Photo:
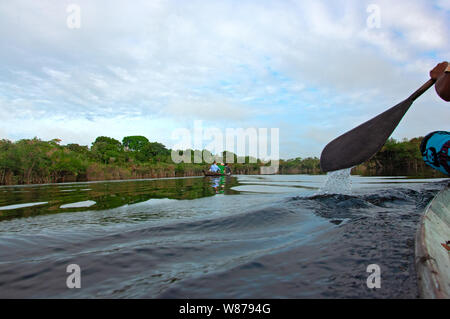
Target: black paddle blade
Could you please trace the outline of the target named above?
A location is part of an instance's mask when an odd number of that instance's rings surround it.
[[[335,139],[326,146],[322,152],[320,161],[321,169],[325,172],[348,168],[359,164],[369,159],[379,151],[392,133],[402,118],[414,101],[426,91],[435,83],[435,79],[429,79],[407,99],[377,116]]]
[[[323,172],[333,171],[352,167],[361,163],[369,159],[378,152],[395,129],[407,111],[413,103],[413,99],[409,98],[372,119],[345,133],[327,144],[322,152],[320,160],[320,165]]]

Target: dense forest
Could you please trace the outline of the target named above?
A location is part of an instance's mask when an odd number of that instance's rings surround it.
[[[5,185],[101,180],[124,179],[134,179],[202,175],[202,171],[210,165],[206,162],[194,163],[194,156],[200,154],[212,156],[210,152],[206,150],[192,152],[192,163],[183,163],[175,164],[171,158],[171,150],[166,148],[163,144],[156,142],[150,142],[145,136],[126,136],[121,142],[113,138],[102,136],[96,139],[90,147],[76,144],[60,145],[60,140],[43,141],[37,138],[31,139],[24,139],[14,142],[7,140],[0,140],[0,184]],[[385,146],[369,161],[354,168],[352,174],[369,175],[400,175],[438,177],[443,175],[426,166],[422,161],[419,149],[421,138],[414,138],[410,140],[397,141],[393,139],[388,140]],[[321,174],[318,157],[313,158],[280,160],[279,174]],[[225,152],[216,156],[233,158],[232,170],[234,174],[259,174],[259,168],[265,164],[260,160],[247,157],[239,159],[242,163],[237,163],[238,158],[236,154]]]
[[[423,137],[417,137],[419,138],[405,139],[398,141],[392,138],[388,139],[386,143],[378,153],[369,160],[353,169],[352,174],[368,176],[395,176],[432,177],[449,177],[442,173],[426,165],[422,158],[420,150],[420,145]]]
[[[175,164],[171,158],[171,150],[166,148],[163,144],[156,142],[150,142],[145,136],[126,136],[121,142],[113,138],[100,136],[92,143],[91,147],[76,144],[60,145],[60,140],[43,141],[37,138],[31,139],[24,139],[14,142],[7,140],[0,140],[0,184],[6,185],[83,181],[123,179],[134,179],[202,175],[202,170],[207,169],[210,165],[204,161],[200,163],[194,163],[194,156],[200,154],[202,159],[214,157],[208,150],[191,151],[191,163],[183,163]],[[230,152],[216,155],[219,161],[227,157],[234,159],[232,169],[234,174],[259,174],[259,167],[265,165],[259,160],[248,157],[239,158],[243,163],[237,163],[238,156]]]

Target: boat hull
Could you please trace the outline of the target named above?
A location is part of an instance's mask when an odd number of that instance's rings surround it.
[[[203,171],[204,176],[231,176],[231,174],[227,174],[229,175],[225,174],[218,173],[207,171]]]
[[[447,187],[438,193],[426,208],[421,220],[416,237],[415,254],[416,267],[420,297],[429,299],[442,298],[446,299],[450,298],[450,252],[449,248],[450,244],[450,186]]]

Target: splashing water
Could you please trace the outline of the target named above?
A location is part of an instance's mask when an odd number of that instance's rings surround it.
[[[327,178],[324,185],[320,189],[318,194],[351,194],[351,183],[350,174],[352,168],[343,169],[327,173]]]

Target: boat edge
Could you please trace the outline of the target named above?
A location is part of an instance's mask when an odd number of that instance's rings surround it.
[[[421,217],[415,240],[415,264],[417,276],[417,282],[419,290],[419,297],[426,299],[449,299],[450,295],[442,287],[443,283],[439,282],[440,277],[439,272],[426,244],[426,236],[425,223],[428,218],[429,221],[429,215],[434,213],[432,209],[433,204],[435,204],[445,192],[450,192],[450,184],[440,191],[435,196],[426,207]]]

